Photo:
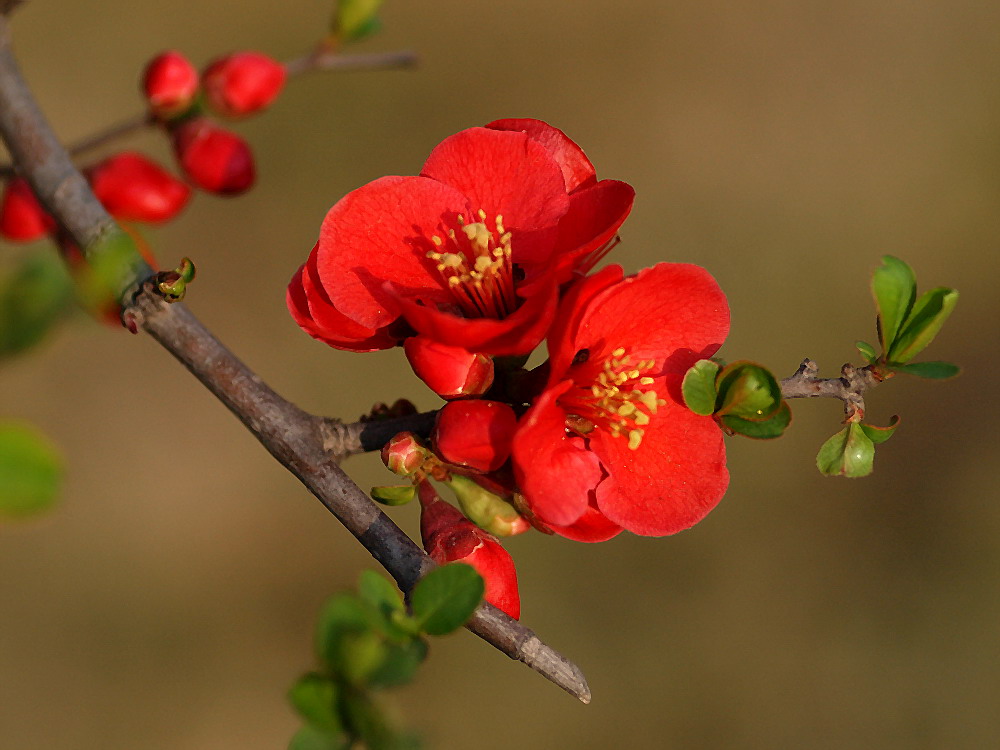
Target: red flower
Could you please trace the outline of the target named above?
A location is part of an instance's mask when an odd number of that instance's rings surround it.
[[[348,194],[331,209],[321,227],[319,242],[307,262],[292,280],[288,294],[291,313],[306,331],[338,348],[360,351],[389,348],[415,331],[435,341],[484,354],[521,354],[531,351],[543,338],[555,312],[558,289],[577,270],[588,270],[610,244],[632,206],[633,190],[616,180],[597,182],[593,166],[576,144],[555,128],[536,120],[504,120],[453,135],[434,149],[418,177],[384,177]]]
[[[624,529],[649,537],[675,533],[697,523],[719,502],[728,484],[722,432],[710,417],[697,416],[684,406],[679,389],[684,373],[696,360],[714,355],[729,330],[729,313],[724,294],[706,270],[691,265],[663,263],[624,279],[621,267],[612,266],[577,284],[564,299],[548,338],[551,371],[547,387],[522,419],[514,439],[513,456],[517,482],[534,517],[563,536],[584,541],[603,541]]]

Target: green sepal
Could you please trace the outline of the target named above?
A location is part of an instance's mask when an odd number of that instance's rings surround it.
[[[894,433],[900,421],[898,414],[891,417],[889,425],[885,427],[879,427],[874,425],[861,423],[861,427],[867,437],[871,440],[873,444],[880,444],[888,440]]]
[[[782,436],[792,420],[792,413],[788,403],[783,401],[777,412],[768,419],[761,421],[753,421],[727,415],[720,418],[720,422],[729,430],[736,434],[755,439],[773,439]]]
[[[450,563],[431,571],[418,582],[411,593],[410,602],[413,615],[423,631],[431,635],[444,635],[460,628],[472,615],[481,602],[485,587],[482,577],[470,566],[463,563]]]
[[[685,403],[690,410],[696,414],[704,416],[708,416],[714,413],[717,397],[716,378],[721,366],[711,360],[704,359],[697,362],[686,372],[682,382],[682,395]]]
[[[780,386],[775,377],[765,368],[755,363],[746,361],[738,361],[727,366],[718,373],[716,383],[718,392],[716,416],[732,416],[751,421],[764,421],[769,419],[780,409],[782,401]]]
[[[865,358],[869,364],[874,364],[878,359],[878,355],[873,346],[863,341],[855,341],[855,345],[858,350]]]
[[[327,734],[333,735],[341,733],[343,729],[337,708],[338,688],[333,680],[314,672],[305,675],[296,682],[289,691],[288,699],[294,709],[306,723]]]
[[[47,509],[56,501],[63,474],[63,462],[56,448],[41,432],[29,424],[15,421],[2,421],[0,425],[0,516],[21,517],[38,513]]]
[[[325,732],[313,726],[304,726],[298,730],[289,743],[288,750],[348,750],[353,743],[345,735]]]
[[[939,361],[931,361],[927,362],[911,363],[892,366],[893,371],[900,373],[905,373],[928,379],[946,379],[956,376],[961,373],[961,368],[955,364]]]
[[[903,261],[891,255],[887,255],[882,258],[883,265],[874,271],[871,286],[878,313],[879,339],[884,352],[889,352],[913,306],[916,287],[915,277],[911,268]]]
[[[351,42],[359,40],[376,32],[380,27],[380,22],[377,15],[384,0],[338,0],[331,22],[330,30],[333,36],[343,42]]]
[[[52,254],[38,252],[26,257],[8,277],[0,281],[0,359],[20,353],[39,343],[52,328],[69,310],[73,301],[73,283],[66,270],[63,262]]]
[[[416,487],[410,483],[409,485],[389,486],[380,486],[372,487],[370,493],[372,499],[386,506],[400,506],[408,503],[412,501],[416,495]]]
[[[906,363],[928,346],[937,334],[954,309],[958,298],[958,292],[952,288],[940,287],[923,294],[914,304],[898,336],[887,351],[887,360],[891,363]]]
[[[822,474],[829,476],[861,477],[870,474],[873,468],[874,452],[874,444],[862,428],[860,423],[853,422],[825,442],[818,452],[816,461],[817,467]]]

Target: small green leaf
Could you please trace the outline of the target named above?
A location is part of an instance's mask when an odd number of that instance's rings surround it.
[[[63,474],[62,461],[57,451],[50,441],[34,427],[25,423],[10,421],[0,422],[0,516],[25,516],[45,510],[55,502]]]
[[[782,402],[780,386],[775,377],[765,368],[752,362],[740,361],[726,366],[717,376],[718,400],[718,407],[715,412],[719,416],[728,415],[751,421],[765,421],[775,414],[780,408]]]
[[[894,415],[890,420],[890,424],[885,427],[880,427],[873,425],[861,423],[861,427],[867,437],[875,444],[883,443],[891,437],[895,431],[899,423],[900,419],[898,415]]]
[[[410,683],[427,655],[427,643],[422,639],[415,639],[403,644],[387,644],[386,655],[383,663],[369,675],[369,683],[374,687],[388,687]]]
[[[317,654],[324,664],[333,664],[339,656],[341,640],[347,635],[371,631],[376,625],[377,614],[356,595],[349,593],[341,593],[333,596],[325,603],[317,624],[316,639]]]
[[[384,0],[338,0],[331,24],[331,33],[343,42],[350,42],[359,40],[377,31],[380,25],[377,15]]]
[[[288,750],[347,750],[352,744],[349,739],[340,734],[328,733],[312,726],[304,726],[294,735],[288,746]]]
[[[951,363],[939,361],[932,361],[928,362],[911,363],[899,365],[894,365],[892,369],[896,372],[905,373],[929,379],[945,379],[953,377],[961,373],[961,368]]]
[[[915,297],[916,282],[912,269],[903,261],[890,255],[882,257],[883,265],[875,270],[872,280],[872,292],[878,309],[880,342],[885,353],[889,351],[910,311]]]
[[[876,362],[878,358],[878,355],[874,348],[869,344],[863,341],[856,341],[855,345],[861,354],[865,357],[869,364]]]
[[[862,477],[871,473],[874,459],[874,445],[859,423],[853,422],[823,444],[817,455],[817,466],[821,473],[828,476]]]
[[[411,595],[412,612],[424,631],[431,635],[444,635],[461,627],[471,616],[482,600],[484,589],[484,581],[472,567],[461,563],[451,563],[433,570],[418,582]]]
[[[34,253],[25,259],[10,276],[0,282],[0,359],[23,352],[42,340],[58,320],[66,314],[73,302],[73,284],[62,262],[50,253]]]
[[[331,661],[331,665],[336,673],[348,682],[359,687],[367,685],[372,674],[376,673],[384,664],[388,654],[386,642],[380,634],[372,630],[371,631],[343,633],[337,642]]]
[[[381,504],[388,506],[400,506],[408,503],[412,501],[416,494],[416,487],[410,483],[410,485],[388,486],[377,486],[371,488],[370,495],[373,499]]]
[[[685,374],[682,384],[682,393],[685,403],[690,410],[696,414],[706,416],[714,413],[717,394],[715,383],[717,374],[720,368],[717,363],[707,359],[696,362]]]
[[[337,734],[343,731],[337,708],[338,687],[332,680],[317,673],[308,673],[292,686],[288,694],[289,701],[298,714],[310,725],[329,734]]]
[[[958,291],[949,288],[942,287],[926,292],[916,301],[898,337],[887,353],[887,359],[894,363],[906,363],[930,344],[954,309],[958,298]]]
[[[783,402],[777,411],[771,418],[761,421],[752,421],[728,415],[720,418],[723,425],[737,434],[754,439],[773,439],[782,436],[792,419],[792,412],[787,402]]]

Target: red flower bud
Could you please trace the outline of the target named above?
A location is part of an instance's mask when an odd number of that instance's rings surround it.
[[[394,473],[400,476],[408,476],[414,474],[424,462],[428,456],[428,451],[414,434],[409,432],[401,432],[396,435],[382,448],[381,455],[384,464]]]
[[[487,400],[473,399],[471,400],[450,402],[443,407],[438,414],[432,437],[435,452],[443,459],[449,463],[486,473],[500,468],[510,456],[512,438],[517,426],[517,418],[512,408],[506,404]]]
[[[248,51],[229,54],[211,63],[202,74],[202,80],[208,104],[218,113],[227,117],[240,117],[259,112],[271,104],[283,88],[287,75],[285,66],[262,53]]]
[[[43,209],[27,182],[22,177],[13,177],[6,185],[0,205],[0,235],[9,240],[27,242],[32,241],[52,231],[55,227],[55,223],[51,216]]]
[[[221,195],[237,195],[251,188],[255,178],[255,167],[252,153],[247,143],[238,135],[220,127],[206,118],[198,118],[182,124],[173,131],[173,146],[181,167],[188,179],[197,186],[209,192]]]
[[[153,161],[136,152],[124,152],[105,159],[89,171],[89,179],[94,193],[108,211],[118,219],[155,223],[164,222],[176,216],[185,206],[190,196],[191,189]]]
[[[199,83],[197,71],[185,57],[176,51],[166,51],[152,59],[148,64],[143,75],[142,90],[154,115],[162,120],[181,114],[191,106],[198,91]]]
[[[492,358],[482,354],[476,354],[459,347],[447,345],[422,336],[416,336],[405,339],[403,346],[407,358],[416,375],[436,393],[445,399],[481,395],[489,389],[494,380],[494,367]]]
[[[483,577],[485,584],[485,599],[516,620],[520,614],[520,603],[515,566],[511,557],[495,537],[477,527],[469,521],[455,508],[442,500],[430,484],[425,481],[418,486],[418,496],[422,507],[421,518],[421,535],[424,547],[430,557],[437,563],[462,562],[470,565]]]

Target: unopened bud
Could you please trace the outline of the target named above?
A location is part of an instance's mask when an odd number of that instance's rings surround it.
[[[202,82],[208,104],[214,110],[225,117],[241,117],[261,111],[271,104],[283,88],[287,75],[284,65],[261,53],[248,51],[229,54],[211,63],[202,74]]]
[[[142,89],[152,112],[158,119],[169,119],[183,113],[190,108],[197,94],[199,86],[198,73],[190,62],[181,53],[174,51],[166,51],[155,57],[148,64],[143,75]]]
[[[492,358],[486,355],[472,353],[460,347],[446,345],[422,336],[406,338],[403,345],[405,354],[416,375],[436,393],[446,399],[480,395],[486,392],[493,383],[494,369]]]
[[[180,165],[187,178],[195,185],[214,194],[230,196],[245,192],[253,185],[255,178],[255,165],[250,147],[241,137],[217,125],[207,118],[196,118],[180,125],[173,130],[173,146]]]
[[[0,205],[0,234],[6,239],[14,241],[29,242],[44,236],[55,228],[55,221],[41,206],[26,180],[15,176],[6,185]]]
[[[483,577],[485,584],[485,599],[516,620],[520,614],[520,604],[516,572],[512,558],[495,537],[478,528],[464,517],[459,511],[441,499],[428,482],[424,481],[418,486],[418,495],[422,507],[421,518],[421,534],[424,547],[430,557],[437,563],[462,562],[470,565]]]
[[[517,426],[517,416],[510,406],[500,402],[477,399],[449,402],[439,411],[431,438],[435,451],[441,458],[449,463],[486,473],[499,469],[510,457],[513,436]]]
[[[400,476],[410,476],[418,471],[430,454],[428,450],[414,434],[409,432],[401,432],[390,439],[382,449],[381,456],[383,463],[394,473]]]
[[[190,198],[191,190],[189,186],[177,179],[155,162],[136,152],[124,152],[105,159],[90,170],[88,175],[93,191],[109,213],[121,220],[160,223],[172,219],[184,208]]]
[[[453,473],[445,482],[455,494],[464,515],[479,527],[498,537],[507,537],[522,533],[531,528],[530,522],[525,518],[508,502],[499,496],[485,489],[468,477]]]

